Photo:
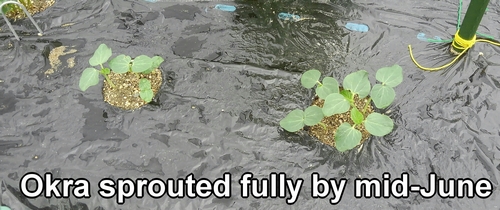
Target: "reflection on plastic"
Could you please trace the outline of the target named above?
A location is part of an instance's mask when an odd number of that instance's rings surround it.
[[[150,2],[155,3],[153,2],[158,2],[158,0],[145,0],[146,2]],[[1,209],[0,208],[0,210],[1,210]]]
[[[283,12],[278,14],[278,18],[284,20],[292,20],[296,21],[300,20],[300,16],[298,15],[294,15],[289,13],[285,13]]]
[[[213,8],[218,9],[224,11],[230,12],[234,12],[236,9],[236,7],[234,6],[228,5],[218,4]]]
[[[348,29],[352,31],[362,32],[366,32],[370,29],[369,28],[367,25],[354,23],[348,23],[344,26]]]

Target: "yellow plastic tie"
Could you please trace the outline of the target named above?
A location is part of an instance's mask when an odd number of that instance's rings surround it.
[[[472,40],[466,40],[459,36],[458,33],[460,31],[457,31],[453,40],[452,45],[454,47],[463,51],[455,57],[451,62],[442,66],[434,68],[429,68],[421,66],[415,59],[412,52],[411,45],[408,46],[411,59],[415,64],[418,67],[423,70],[430,71],[435,71],[440,70],[446,68],[450,66],[454,63],[469,49],[475,44],[476,40],[476,36],[475,34]]]
[[[452,43],[452,47],[463,51],[457,55],[451,62],[442,66],[434,68],[429,68],[421,66],[415,59],[412,52],[411,45],[408,45],[410,56],[412,60],[415,64],[418,67],[423,70],[431,71],[435,71],[443,69],[448,67],[454,63],[464,54],[477,42],[484,42],[498,46],[500,46],[500,43],[491,41],[486,39],[477,39],[476,41],[476,35],[471,39],[473,40],[466,40],[459,36],[457,31],[455,35]]]
[[[476,42],[476,36],[475,34],[471,40],[466,40],[459,36],[459,31],[457,31],[455,35],[453,40],[452,45],[454,48],[459,49],[464,51],[467,50],[473,46]]]

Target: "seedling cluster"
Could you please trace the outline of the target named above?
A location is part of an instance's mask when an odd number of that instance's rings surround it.
[[[393,129],[394,124],[391,118],[383,114],[374,112],[368,115],[366,111],[372,100],[375,106],[379,109],[383,109],[389,106],[395,100],[395,92],[393,88],[400,84],[403,80],[402,69],[398,64],[392,66],[379,69],[376,74],[376,80],[381,84],[375,84],[372,89],[368,76],[368,72],[364,70],[360,70],[352,73],[346,76],[343,81],[342,91],[340,90],[338,81],[332,77],[324,77],[321,83],[320,80],[321,74],[319,70],[313,69],[304,72],[301,78],[301,82],[302,86],[309,89],[316,86],[315,92],[318,97],[325,101],[322,108],[315,105],[310,106],[304,110],[296,109],[289,113],[285,118],[280,121],[280,126],[290,132],[297,132],[305,126],[313,126],[319,124],[326,128],[322,122],[323,118],[338,114],[347,113],[350,109],[350,116],[354,124],[344,122],[339,126],[334,135],[335,143],[335,147],[342,152],[352,149],[358,145],[362,138],[362,134],[359,128],[363,125],[368,132],[375,136],[384,136],[390,133]],[[367,100],[365,107],[361,110],[356,107],[354,99],[356,95],[362,100]]]
[[[94,53],[92,57],[90,58],[89,63],[92,67],[84,69],[79,82],[79,86],[82,91],[86,91],[90,87],[99,84],[99,74],[103,75],[106,80],[113,89],[115,86],[108,76],[112,71],[117,74],[123,74],[129,72],[136,74],[149,74],[154,70],[160,66],[164,59],[158,56],[150,57],[143,55],[138,56],[133,59],[129,56],[122,54],[110,60],[108,64],[109,68],[104,67],[104,65],[112,55],[112,50],[104,44],[101,44]],[[146,78],[139,79],[139,87],[141,99],[148,103],[152,100],[154,93],[151,87],[151,82]],[[99,71],[94,67],[99,65],[100,69]]]

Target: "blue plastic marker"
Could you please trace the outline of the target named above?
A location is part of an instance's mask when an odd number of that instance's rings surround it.
[[[236,8],[235,6],[228,5],[218,4],[213,8],[228,12],[233,12],[237,9]]]
[[[297,21],[301,19],[299,15],[294,15],[289,13],[285,13],[283,12],[278,14],[278,18],[282,19],[283,20],[292,20]]]
[[[0,210],[11,210],[9,207],[5,206],[0,206]]]
[[[427,39],[425,33],[418,33],[417,35],[417,39],[421,40],[422,41],[427,41]]]
[[[145,0],[146,2],[150,2],[154,3],[158,1],[159,0]]]
[[[420,41],[425,41],[429,42],[430,40],[430,42],[435,41],[442,41],[442,38],[438,36],[434,36],[434,38],[432,39],[427,38],[425,33],[418,33],[417,35],[417,39],[422,40]]]
[[[354,23],[348,23],[344,26],[348,29],[352,31],[362,32],[366,32],[370,29],[369,28],[367,25]]]

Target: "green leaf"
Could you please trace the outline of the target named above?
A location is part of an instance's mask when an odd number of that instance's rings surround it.
[[[321,108],[317,106],[311,106],[307,108],[304,113],[304,124],[308,126],[312,126],[318,124],[322,120],[324,116]]]
[[[96,51],[95,51],[93,55],[89,60],[89,64],[92,66],[96,66],[104,63],[108,61],[112,54],[112,50],[106,45],[104,44],[100,44]]]
[[[303,73],[302,77],[301,78],[301,83],[303,87],[308,88],[312,88],[318,82],[321,75],[321,73],[320,71],[315,69],[311,69]]]
[[[152,65],[152,60],[150,57],[143,55],[142,55],[135,57],[132,63],[132,71],[138,73],[140,73],[146,71],[150,69]]]
[[[323,82],[322,85],[316,87],[316,93],[319,97],[320,98],[324,100],[326,97],[332,93],[338,93],[339,91],[339,85],[337,80],[332,77],[325,77],[322,82]]]
[[[400,84],[403,80],[402,68],[398,65],[396,64],[390,67],[384,67],[379,69],[376,74],[376,79],[381,82],[381,83],[393,88],[394,87]]]
[[[142,78],[139,82],[140,96],[142,99],[148,103],[151,101],[154,95],[154,93],[151,88],[151,84],[149,80],[145,78]]]
[[[139,82],[139,87],[140,91],[145,90],[151,89],[151,84],[149,80],[145,78],[142,78]]]
[[[382,109],[387,107],[394,101],[395,97],[395,92],[393,88],[386,85],[379,84],[375,84],[373,88],[370,95],[374,103],[377,108]]]
[[[141,99],[142,99],[146,102],[148,103],[151,102],[154,95],[154,92],[150,89],[148,90],[140,91],[140,95]]]
[[[350,107],[350,104],[341,94],[337,93],[333,93],[326,97],[322,110],[324,115],[325,116],[331,116],[335,114],[338,114],[343,113],[348,111]]]
[[[362,136],[361,132],[352,127],[349,123],[344,122],[340,125],[335,134],[335,147],[341,152],[343,152],[352,149],[358,145],[360,143]]]
[[[159,67],[164,60],[162,57],[158,56],[154,56],[153,58],[152,56],[152,66],[153,70]]]
[[[368,72],[364,70],[360,70],[355,72],[354,72],[346,76],[343,81],[343,88],[349,90],[353,93],[359,95],[360,99],[367,97],[370,92],[371,85],[368,78]]]
[[[152,56],[152,64],[151,68],[141,73],[145,74],[149,74],[159,67],[164,60],[164,59],[158,56],[154,56],[153,58]]]
[[[363,122],[364,118],[363,114],[355,107],[353,107],[350,114],[351,118],[355,124],[361,124]]]
[[[340,91],[340,94],[344,96],[348,101],[352,101],[353,99],[353,95],[351,91],[347,90],[343,89],[345,90]]]
[[[304,111],[297,109],[296,109],[291,112],[283,119],[280,121],[280,125],[281,127],[289,132],[294,132],[298,131],[304,127]]]
[[[79,86],[82,91],[85,91],[91,86],[97,85],[99,82],[99,71],[94,68],[86,68],[82,73],[79,83]]]
[[[368,115],[364,123],[364,125],[367,131],[371,134],[375,136],[382,136],[386,135],[392,131],[393,129],[394,124],[391,118],[385,115],[377,113],[370,113],[372,114]]]
[[[131,57],[123,54],[120,55],[112,59],[109,63],[110,68],[114,71],[113,72],[120,74],[128,72],[130,69],[130,67]]]

